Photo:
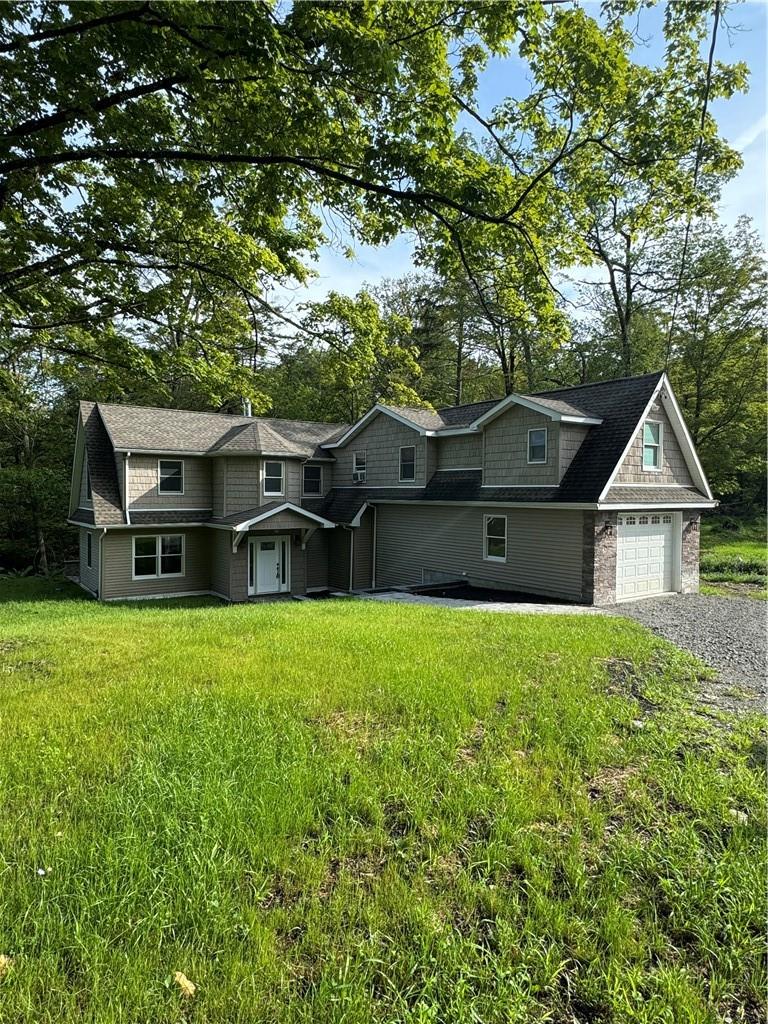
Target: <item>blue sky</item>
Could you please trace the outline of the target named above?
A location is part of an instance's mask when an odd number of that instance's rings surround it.
[[[743,214],[751,216],[764,238],[768,235],[766,219],[766,182],[768,127],[766,66],[768,34],[768,0],[754,0],[730,8],[718,35],[716,58],[726,62],[745,61],[750,69],[749,93],[738,94],[728,101],[715,101],[710,109],[718,121],[723,136],[743,154],[744,166],[738,177],[724,187],[720,209],[721,220],[730,224]],[[320,299],[331,289],[353,295],[364,283],[373,284],[384,278],[398,277],[412,269],[412,246],[406,237],[400,237],[389,245],[376,248],[354,244],[355,258],[351,261],[329,247],[324,249],[315,268],[318,275],[309,286],[291,292],[293,305]],[[505,97],[527,93],[526,66],[516,56],[492,60],[479,82],[478,109],[486,115]],[[636,49],[634,58],[648,64],[655,63],[662,50],[661,27],[664,8],[660,6],[644,13],[641,28],[645,44]],[[586,9],[597,12],[598,4],[586,3]]]

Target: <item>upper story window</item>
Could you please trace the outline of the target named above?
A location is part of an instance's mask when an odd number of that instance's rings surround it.
[[[536,428],[528,430],[528,455],[527,460],[528,464],[543,464],[547,462],[547,428]]]
[[[484,515],[484,560],[506,562],[507,548],[507,516]]]
[[[158,492],[161,494],[184,494],[184,464],[183,460],[159,460],[158,467]]]
[[[85,464],[85,480],[86,500],[92,500],[92,489],[89,465],[86,457]]]
[[[353,451],[352,474],[354,482],[365,482],[367,475],[367,455],[366,451]]]
[[[401,482],[409,482],[415,480],[415,460],[416,450],[415,446],[404,446],[400,448],[400,459],[399,478]]]
[[[662,424],[657,421],[646,420],[643,427],[643,469],[648,470],[660,470],[662,465]]]
[[[322,494],[322,466],[304,464],[303,470],[302,493],[307,496],[318,495]]]
[[[182,576],[184,572],[184,535],[167,535],[133,536],[133,579],[164,577],[169,576]]]
[[[265,496],[271,495],[276,496],[282,496],[284,493],[284,463],[281,461],[265,461],[264,466],[264,492]]]

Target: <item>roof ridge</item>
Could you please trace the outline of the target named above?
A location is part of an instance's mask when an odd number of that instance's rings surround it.
[[[487,399],[469,403],[462,403],[455,405],[444,406],[437,409],[438,412],[464,408],[468,408],[479,405],[490,404],[488,403],[496,404],[504,400],[503,398],[490,398],[492,399]]]
[[[90,403],[98,408],[105,407],[124,409],[134,409],[148,411],[181,413],[193,415],[217,416],[232,419],[244,420],[248,422],[265,421],[275,421],[311,424],[321,426],[343,427],[347,424],[330,421],[298,420],[285,417],[255,416],[247,416],[243,414],[218,412],[210,410],[194,410],[170,407],[147,406],[116,402],[100,402],[96,401]],[[81,400],[81,402],[87,402],[92,400]]]
[[[566,391],[574,391],[589,388],[632,381],[637,381],[654,377],[658,379],[664,374],[665,370],[661,370],[648,373],[617,378],[571,386],[566,386],[530,393],[527,397],[545,396],[554,393],[560,393]]]

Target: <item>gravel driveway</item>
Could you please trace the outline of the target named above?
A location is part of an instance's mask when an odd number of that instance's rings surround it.
[[[766,606],[764,602],[743,598],[727,598],[699,595],[680,595],[672,597],[645,600],[621,606],[615,613],[635,620],[697,656],[718,672],[719,681],[705,683],[704,698],[726,710],[764,710],[766,691]]]

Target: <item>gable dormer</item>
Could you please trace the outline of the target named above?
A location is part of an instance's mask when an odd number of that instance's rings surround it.
[[[557,486],[592,426],[598,426],[602,419],[563,401],[517,395],[511,395],[477,420],[472,426],[483,431],[483,485],[488,486]]]
[[[375,406],[335,442],[322,446],[332,451],[336,461],[333,468],[333,486],[344,487],[357,485],[367,487],[424,487],[433,473],[436,455],[434,430],[443,423],[438,414],[425,409],[394,409],[380,404]]]

